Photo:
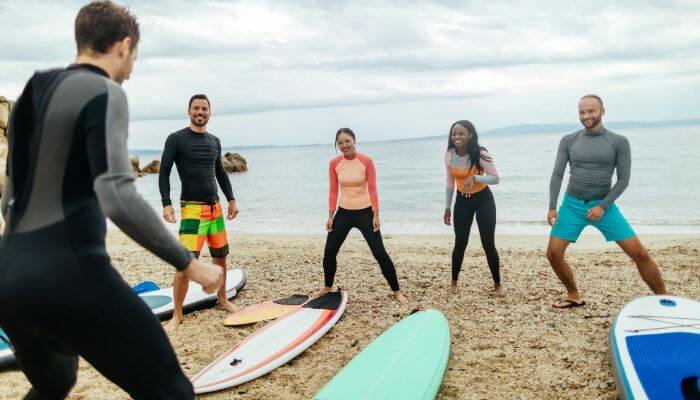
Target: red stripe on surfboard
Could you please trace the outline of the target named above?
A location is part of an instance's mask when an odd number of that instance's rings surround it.
[[[251,367],[235,375],[222,380],[196,387],[199,388],[204,388],[215,385],[235,379],[259,368],[277,359],[301,343],[320,330],[320,328],[327,324],[337,312],[337,310],[326,310],[309,329],[305,331],[292,342],[266,359]],[[215,362],[199,374],[193,381],[194,382],[199,376],[203,376],[208,370],[219,364],[218,362]],[[239,346],[238,344],[223,356],[218,359],[220,360],[226,357],[235,351]]]

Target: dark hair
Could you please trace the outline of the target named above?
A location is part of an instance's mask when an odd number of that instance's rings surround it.
[[[191,105],[193,101],[197,99],[201,99],[206,100],[208,104],[210,109],[211,109],[211,106],[210,101],[206,95],[204,94],[195,94],[190,98],[188,106],[188,109],[191,108]]]
[[[337,147],[337,141],[340,134],[343,133],[350,135],[353,139],[353,141],[356,141],[356,137],[354,132],[349,128],[341,128],[336,132],[335,141]]]
[[[114,4],[110,1],[94,1],[81,8],[75,20],[75,37],[78,54],[88,49],[102,54],[107,53],[110,47],[127,37],[132,39],[130,47],[132,51],[138,44],[140,37],[139,25],[135,17],[124,7]]]
[[[486,151],[486,148],[480,146],[478,142],[478,134],[473,124],[467,120],[461,120],[453,123],[448,134],[448,144],[447,149],[457,148],[452,139],[452,131],[455,126],[459,125],[466,129],[471,135],[466,144],[467,148],[467,153],[471,162],[479,172],[483,171],[480,161],[482,159],[490,162],[491,158],[482,154],[482,151]]]
[[[591,98],[596,99],[599,103],[601,107],[602,110],[604,107],[603,101],[601,97],[595,94],[588,94],[583,96],[582,96],[580,100],[582,100],[586,98]]]

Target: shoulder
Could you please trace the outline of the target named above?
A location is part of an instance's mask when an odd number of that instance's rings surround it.
[[[215,141],[215,142],[220,143],[220,139],[215,135],[209,132],[204,132],[204,135],[209,138],[210,138]]]
[[[480,153],[480,154],[482,158],[490,161],[492,158],[491,154],[490,154],[486,148],[482,147],[481,146]]]
[[[373,159],[369,156],[363,153],[357,152],[356,155],[359,161],[360,161],[363,163],[372,163],[373,161]]]
[[[618,145],[624,145],[629,144],[629,142],[626,136],[622,135],[606,129],[605,135],[614,143]]]
[[[329,161],[329,166],[334,167],[335,167],[342,161],[343,157],[342,153],[341,155],[334,157]]]
[[[580,137],[585,133],[585,130],[581,129],[583,130],[578,130],[576,131],[563,136],[560,141],[560,144],[564,144],[568,145],[570,144]]]
[[[84,104],[99,96],[108,95],[108,102],[110,107],[116,106],[122,108],[126,108],[126,95],[123,89],[117,84],[104,76],[83,70],[65,69],[52,69],[35,73],[32,79],[34,86],[42,92],[52,93],[62,98],[65,105],[71,104],[75,105]]]
[[[575,139],[579,137],[585,133],[585,129],[581,129],[568,134],[564,136],[563,135],[562,141],[569,141]]]
[[[174,143],[176,143],[186,136],[186,127],[185,129],[179,130],[172,133],[168,135],[167,142]]]

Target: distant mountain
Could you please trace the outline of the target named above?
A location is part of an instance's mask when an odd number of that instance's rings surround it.
[[[487,130],[479,133],[490,135],[512,135],[546,133],[560,133],[564,134],[581,129],[580,123],[552,123],[550,124],[522,124]],[[674,120],[644,121],[621,121],[605,122],[605,126],[612,129],[643,128],[673,126],[681,126],[700,125],[700,118],[696,119]],[[301,145],[287,146],[265,145],[253,145],[226,147],[222,149],[224,152],[231,151],[262,148],[289,147],[299,147],[316,146],[321,144],[303,144]],[[411,138],[393,139],[377,141],[378,142],[412,141],[439,138],[446,136],[441,134]],[[136,153],[145,154],[156,153],[160,154],[162,150],[148,149],[129,149],[130,154]]]
[[[556,123],[554,124],[528,124],[516,125],[483,131],[482,133],[491,135],[512,134],[523,134],[561,132],[561,133],[572,132],[581,129],[580,123]],[[684,120],[671,120],[649,121],[620,121],[606,122],[605,126],[611,129],[640,128],[671,126],[677,126],[700,125],[700,119],[688,119]]]

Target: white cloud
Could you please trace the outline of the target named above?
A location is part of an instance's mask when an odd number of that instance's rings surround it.
[[[225,144],[281,144],[317,142],[342,125],[360,125],[376,139],[439,133],[455,119],[470,118],[484,129],[520,123],[564,122],[575,118],[575,102],[582,93],[595,92],[605,96],[610,119],[697,118],[696,104],[700,103],[700,31],[695,28],[700,16],[700,3],[687,1],[597,2],[422,1],[344,2],[339,1],[131,2],[130,6],[141,22],[142,38],[138,63],[131,80],[126,84],[133,121],[132,147],[158,147],[171,128],[186,124],[184,112],[189,95],[203,91],[213,99],[212,129],[216,126]],[[81,2],[0,2],[0,13],[6,37],[0,59],[0,94],[15,97],[32,70],[68,64],[73,56],[72,23]]]

